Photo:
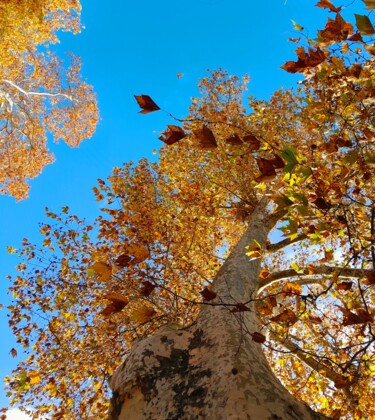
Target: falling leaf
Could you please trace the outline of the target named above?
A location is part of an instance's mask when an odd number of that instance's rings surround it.
[[[206,287],[201,291],[200,292],[201,296],[202,296],[204,301],[210,301],[216,298],[217,294],[213,291]]]
[[[11,356],[14,358],[17,356],[17,350],[14,348],[13,347],[10,351]]]
[[[213,133],[207,126],[203,126],[201,129],[193,130],[193,133],[198,147],[205,150],[213,150],[217,148],[217,143]]]
[[[159,137],[159,139],[168,145],[171,145],[179,141],[185,137],[186,135],[184,131],[181,127],[174,125],[169,125],[166,127],[168,127],[166,131]]]
[[[337,8],[328,0],[320,0],[316,5],[317,7],[322,8],[328,8],[331,12],[338,13],[341,11],[341,7]]]
[[[184,73],[178,73],[177,76],[178,80],[179,79],[184,76]]]
[[[266,336],[258,332],[255,332],[251,334],[252,338],[253,341],[257,343],[264,343],[266,340]]]
[[[295,30],[299,31],[303,31],[304,28],[296,22],[293,20],[290,21],[293,23],[294,29]]]
[[[145,114],[160,110],[159,106],[152,100],[150,96],[146,95],[134,95],[135,98],[138,104],[142,110],[138,113]]]

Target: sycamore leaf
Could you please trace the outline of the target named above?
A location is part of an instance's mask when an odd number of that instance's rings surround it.
[[[132,257],[127,254],[121,254],[115,261],[116,266],[123,268],[128,266],[132,259]]]
[[[339,290],[347,291],[352,289],[353,284],[352,282],[348,282],[344,281],[344,282],[339,283],[336,285],[336,289]]]
[[[300,31],[303,31],[304,28],[295,21],[293,20],[291,20],[292,24],[293,22],[294,30]]]
[[[287,208],[293,205],[293,201],[291,201],[288,197],[283,194],[279,195],[277,195],[273,197],[273,201],[278,205],[278,210]]]
[[[369,10],[375,10],[375,0],[362,0],[366,5],[366,9]]]
[[[245,254],[253,259],[260,258],[262,255],[260,251],[261,251],[261,246],[258,241],[257,242],[254,238],[253,243],[246,247],[247,250],[248,248],[248,252]]]
[[[210,301],[216,298],[217,294],[213,291],[205,287],[200,293],[204,301]]]
[[[148,248],[143,245],[131,244],[130,244],[127,249],[129,254],[133,257],[132,262],[132,264],[142,263],[145,259],[149,258],[150,254]]]
[[[108,264],[104,262],[96,262],[91,266],[88,268],[92,269],[99,277],[99,281],[104,282],[108,281],[111,278],[112,274],[112,267]]]
[[[10,351],[11,356],[14,358],[17,356],[17,350],[14,348],[13,347]]]
[[[341,7],[336,7],[328,0],[320,0],[316,5],[317,7],[322,8],[328,8],[331,12],[338,13],[341,11]]]
[[[228,138],[224,141],[227,143],[234,146],[237,145],[243,145],[243,141],[241,139],[237,134],[233,134]]]
[[[142,110],[138,113],[145,114],[160,110],[159,106],[152,100],[150,96],[146,95],[134,95],[135,98],[138,104]]]
[[[130,316],[131,319],[139,323],[144,323],[148,321],[153,318],[156,314],[157,313],[154,308],[150,306],[151,305],[145,303],[141,306],[140,306],[133,310]]]
[[[287,173],[292,173],[293,170],[298,163],[299,163],[295,155],[295,149],[291,147],[286,147],[282,152],[282,157],[287,163],[287,164],[283,170]]]
[[[322,197],[318,197],[314,202],[314,203],[316,206],[318,208],[322,210],[329,210],[331,207],[330,203],[329,203],[323,198]]]
[[[296,51],[298,58],[297,62],[291,61],[286,62],[281,68],[285,70],[290,73],[294,73],[299,72],[303,73],[307,68],[313,68],[317,66],[326,60],[326,56],[324,52],[318,48],[316,49],[309,48],[307,53],[303,47],[299,47]]]
[[[163,132],[159,139],[168,145],[171,145],[183,139],[186,135],[184,131],[181,127],[174,125],[167,125],[167,130]]]
[[[261,143],[259,139],[254,135],[250,134],[251,135],[247,135],[242,138],[243,142],[249,145],[250,151],[253,152],[257,151],[259,148]]]
[[[314,316],[316,315],[309,314],[309,320],[314,324],[320,324],[324,321],[318,316]]]
[[[258,332],[255,332],[251,334],[252,338],[253,341],[257,343],[264,343],[266,341],[266,337],[262,334]]]
[[[286,293],[298,294],[299,296],[302,292],[302,288],[299,284],[290,282],[287,282],[283,287],[282,291]]]
[[[275,316],[271,318],[270,317],[270,321],[284,324],[288,325],[292,325],[296,323],[298,320],[298,318],[292,310],[288,309],[286,309],[286,310]]]
[[[29,384],[32,385],[39,384],[41,381],[40,375],[36,372],[30,372],[29,375]]]
[[[203,126],[201,129],[193,130],[193,134],[194,134],[197,145],[200,149],[209,150],[213,150],[217,148],[217,143],[213,133],[207,126]]]
[[[259,158],[255,160],[257,161],[258,167],[261,173],[261,175],[254,179],[258,182],[260,182],[272,179],[276,176],[276,172],[271,160],[263,158]]]
[[[374,28],[368,16],[355,14],[356,24],[356,25],[359,30],[361,34],[361,35],[370,36],[375,34]]]
[[[114,313],[120,312],[124,307],[128,305],[129,301],[127,297],[120,294],[120,293],[113,292],[103,296],[105,298],[111,301],[111,303],[106,306],[100,313],[100,314],[105,316],[110,315]]]
[[[246,305],[242,303],[238,303],[231,311],[233,313],[244,312],[251,311],[251,309],[246,306]]]
[[[156,285],[146,280],[142,282],[142,286],[140,290],[140,294],[145,297],[149,296],[153,291],[156,287]]]
[[[260,271],[259,278],[263,280],[269,276],[270,274],[270,272],[264,269],[263,269]]]

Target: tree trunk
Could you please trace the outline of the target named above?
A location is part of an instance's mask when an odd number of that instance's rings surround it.
[[[318,414],[292,396],[275,377],[266,360],[260,344],[253,341],[250,334],[259,330],[259,324],[254,306],[251,302],[247,306],[251,311],[233,313],[229,310],[234,307],[204,305],[196,322],[187,329],[175,330],[165,327],[134,345],[124,364],[117,369],[111,380],[112,396],[109,420],[137,420],[141,419],[170,420],[194,419],[225,420],[245,419],[260,420],[287,420],[326,419],[323,415]],[[254,211],[249,221],[248,229],[217,274],[212,287],[218,296],[213,303],[234,304],[248,301],[257,293],[260,268],[260,260],[249,261],[245,247],[255,239],[263,246],[273,225],[263,206],[259,205]]]

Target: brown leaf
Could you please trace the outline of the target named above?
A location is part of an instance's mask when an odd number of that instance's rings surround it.
[[[314,202],[315,206],[322,210],[329,210],[331,207],[330,203],[329,203],[324,199],[322,197],[318,197]]]
[[[168,145],[171,145],[183,139],[186,135],[184,131],[181,127],[174,125],[167,125],[167,130],[163,132],[159,139]]]
[[[263,280],[269,276],[270,274],[270,272],[266,270],[263,269],[259,274],[259,278]]]
[[[231,145],[243,145],[243,141],[241,139],[237,134],[233,134],[233,135],[226,139],[225,142]]]
[[[138,104],[142,110],[138,113],[145,114],[160,110],[159,106],[152,100],[150,96],[146,95],[134,95],[135,98]]]
[[[258,183],[259,182],[272,179],[276,176],[276,172],[271,160],[263,158],[259,158],[255,160],[257,161],[258,167],[261,173],[261,175],[255,179]]]
[[[251,311],[246,305],[242,303],[238,303],[231,311],[233,313],[242,312]]]
[[[17,350],[14,348],[13,347],[10,351],[11,356],[14,358],[17,356]]]
[[[346,326],[351,325],[362,324],[370,322],[372,322],[373,318],[373,316],[367,312],[368,311],[362,309],[358,309],[356,314],[348,310],[344,309],[343,311],[344,315],[343,325]]]
[[[128,266],[132,259],[132,257],[127,254],[121,254],[115,261],[115,265],[123,268]]]
[[[195,137],[198,147],[205,150],[213,150],[217,147],[217,143],[213,133],[207,126],[203,126],[201,129],[193,130],[193,133]]]
[[[367,274],[366,278],[361,282],[366,285],[371,285],[375,284],[375,270],[372,270],[369,274]]]
[[[145,297],[149,296],[153,291],[156,287],[156,285],[146,280],[142,282],[142,286],[140,290],[140,294]]]
[[[262,334],[258,332],[255,332],[251,334],[252,338],[253,341],[257,343],[264,343],[266,341],[266,337]]]
[[[128,298],[127,297],[115,292],[113,292],[103,296],[105,298],[111,301],[111,303],[106,306],[100,313],[101,314],[106,316],[111,314],[113,313],[120,312],[129,302]]]
[[[316,5],[317,7],[322,8],[328,8],[331,12],[338,13],[340,12],[342,8],[340,7],[336,7],[328,0],[320,0]]]
[[[318,324],[322,323],[322,319],[318,316],[312,315],[313,314],[309,314],[309,320],[314,324]]]
[[[280,156],[275,154],[273,159],[270,160],[275,169],[283,169],[286,165],[284,161]]]
[[[210,301],[216,298],[217,294],[213,291],[212,291],[206,287],[201,291],[200,292],[201,296],[202,296],[204,301]]]
[[[250,134],[251,135],[247,135],[242,138],[243,142],[250,146],[250,151],[253,152],[254,152],[258,150],[260,146],[261,143],[259,139],[254,135]]]
[[[288,309],[287,309],[276,316],[275,316],[269,319],[273,322],[284,323],[288,325],[292,325],[295,324],[298,320],[298,318],[292,310]]]
[[[303,47],[299,47],[296,51],[298,58],[298,62],[290,61],[286,62],[281,68],[291,73],[302,72],[309,68],[313,68],[325,61],[326,57],[324,52],[318,48],[316,49],[309,48],[307,53]]]
[[[336,289],[345,291],[350,290],[352,289],[353,283],[351,282],[344,282],[346,281],[339,283],[336,285]]]
[[[345,21],[339,13],[337,13],[334,21],[329,18],[325,27],[324,30],[318,31],[319,40],[327,44],[334,42],[340,42],[345,40],[352,35],[353,31],[353,27],[350,23]]]

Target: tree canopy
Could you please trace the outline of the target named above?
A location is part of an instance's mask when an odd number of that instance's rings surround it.
[[[25,409],[33,405],[39,414],[52,413],[59,418],[81,418],[83,413],[106,417],[107,380],[128,352],[134,341],[167,324],[182,328],[193,323],[203,305],[220,304],[220,298],[209,287],[223,261],[245,231],[249,216],[260,205],[272,213],[276,226],[266,246],[253,241],[243,251],[248,257],[262,260],[258,289],[252,294],[262,321],[258,331],[248,331],[254,341],[263,345],[274,371],[290,391],[315,409],[335,418],[359,418],[375,416],[374,375],[375,370],[373,318],[374,311],[375,212],[373,174],[375,155],[374,28],[367,14],[355,15],[355,24],[343,19],[340,8],[325,0],[316,5],[330,13],[328,19],[315,40],[302,35],[297,40],[296,61],[288,61],[282,66],[287,72],[303,74],[304,78],[296,90],[280,90],[268,101],[244,98],[248,77],[231,76],[223,70],[214,71],[200,81],[201,96],[193,99],[188,116],[182,119],[176,117],[159,138],[166,144],[161,148],[158,162],[142,161],[115,169],[107,181],[100,180],[94,190],[97,200],[103,203],[102,214],[92,226],[63,208],[61,214],[46,211],[51,223],[41,225],[43,244],[41,248],[26,241],[18,252],[23,259],[10,290],[14,298],[10,323],[18,340],[31,353],[7,381],[14,402]],[[136,95],[142,113],[160,112],[159,106],[148,95]],[[237,301],[225,304],[232,313],[247,312],[249,302]],[[364,0],[369,12],[375,7],[372,0]]]
[[[71,56],[69,67],[65,66],[61,60],[52,51],[50,45],[58,41],[57,30],[80,32],[80,2],[75,0],[47,1],[10,0],[1,3],[0,8],[0,149],[0,193],[13,196],[19,200],[27,197],[29,187],[27,182],[38,175],[48,163],[53,162],[54,158],[47,148],[47,137],[48,133],[57,141],[62,140],[72,147],[78,146],[83,139],[91,137],[98,121],[98,112],[96,98],[91,86],[86,83],[80,74],[81,64],[78,57]]]

